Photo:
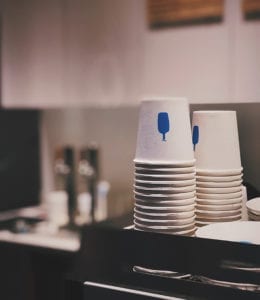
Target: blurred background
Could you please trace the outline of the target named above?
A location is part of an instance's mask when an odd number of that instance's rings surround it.
[[[132,160],[134,156],[138,113],[138,106],[143,96],[156,95],[186,96],[190,103],[239,103],[258,102],[260,97],[259,79],[260,73],[260,23],[258,19],[259,5],[258,1],[210,1],[206,4],[200,0],[183,1],[107,0],[49,0],[43,1],[33,0],[1,1],[2,20],[1,49],[1,106],[4,111],[12,109],[26,110],[36,109],[38,114],[40,147],[41,187],[39,191],[42,201],[49,191],[55,189],[54,157],[56,147],[70,145],[78,149],[96,141],[100,149],[100,177],[110,183],[110,197],[115,204],[110,213],[120,214],[123,210],[129,209],[132,185]]]
[[[171,1],[141,0],[45,0],[10,0],[1,2],[1,115],[4,122],[2,130],[2,148],[8,153],[8,142],[13,152],[24,156],[23,163],[18,169],[30,170],[31,174],[24,173],[24,183],[18,185],[33,187],[33,194],[8,201],[3,205],[3,209],[27,206],[33,203],[44,203],[50,192],[66,188],[66,179],[62,184],[55,166],[57,162],[57,148],[71,147],[73,151],[75,196],[88,190],[87,178],[82,178],[78,169],[81,159],[80,152],[94,142],[99,154],[98,180],[107,181],[108,216],[120,215],[132,208],[133,160],[135,149],[139,103],[143,97],[172,95],[187,97],[191,105],[230,105],[234,104],[239,113],[240,133],[241,139],[249,139],[244,123],[249,125],[254,146],[248,147],[241,142],[244,165],[250,165],[245,172],[246,179],[259,188],[258,172],[255,168],[258,157],[257,152],[258,142],[252,135],[256,128],[257,117],[252,119],[252,114],[256,114],[260,97],[259,79],[260,73],[260,41],[259,0],[212,0],[207,2],[196,0]],[[15,172],[10,172],[9,181],[14,185]],[[33,136],[34,140],[29,150],[28,142]],[[3,198],[8,198],[7,188]],[[244,107],[250,110],[246,115]],[[18,183],[22,176],[16,176]],[[11,114],[15,117],[5,117]]]
[[[91,197],[101,197],[106,202],[102,219],[122,215],[132,210],[133,161],[135,150],[139,105],[144,96],[186,96],[191,104],[191,110],[203,108],[236,109],[238,114],[241,153],[245,180],[260,190],[260,145],[258,136],[260,103],[260,1],[254,0],[178,0],[44,0],[1,0],[1,51],[0,170],[0,210],[4,213],[9,210],[46,204],[53,191],[65,191],[68,195],[68,210],[79,213],[79,205],[84,213],[91,213]],[[101,182],[100,194],[93,192],[93,187]],[[78,196],[84,194],[80,205]],[[93,155],[89,152],[85,149],[94,149]],[[46,218],[46,212],[40,215]]]

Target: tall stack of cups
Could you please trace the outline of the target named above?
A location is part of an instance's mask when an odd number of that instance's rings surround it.
[[[184,98],[163,98],[161,99],[150,99],[142,102],[140,111],[136,150],[136,155],[134,160],[135,166],[135,172],[134,193],[135,197],[134,220],[135,229],[139,230],[166,233],[184,235],[193,235],[195,231],[195,198],[196,192],[195,163],[192,145],[189,110],[188,101]]]
[[[201,226],[217,222],[240,220],[242,207],[242,170],[240,155],[239,140],[236,113],[235,111],[194,111],[193,114],[192,126],[193,144],[196,161],[196,192],[197,197],[196,204],[196,225]]]

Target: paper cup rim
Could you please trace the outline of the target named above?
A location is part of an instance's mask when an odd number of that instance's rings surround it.
[[[239,186],[231,187],[200,187],[196,186],[196,192],[202,194],[226,194],[231,193],[242,192],[242,185],[237,185]]]
[[[210,221],[221,222],[221,220],[235,220],[233,219],[237,220],[241,219],[242,215],[242,213],[238,213],[238,214],[230,216],[216,216],[218,217],[212,216],[201,216],[203,215],[197,216],[196,214],[196,218],[195,222],[203,220],[206,220],[206,222]]]
[[[260,201],[260,197],[257,197],[253,198],[247,201],[246,204],[247,209],[251,212],[255,214],[260,216]],[[256,203],[259,202],[259,209],[257,206],[256,208]]]
[[[226,188],[237,187],[242,185],[243,181],[242,179],[238,180],[223,182],[218,182],[204,181],[200,181],[196,180],[197,187],[200,188]]]
[[[233,204],[241,202],[242,204],[243,196],[239,196],[241,197],[237,197],[228,199],[215,199],[199,198],[197,196],[196,201],[199,202],[220,202],[220,205],[224,205],[224,202],[229,202],[228,204],[235,203]],[[233,202],[234,201],[238,201],[237,202]],[[212,204],[210,205],[214,205],[216,204]],[[229,201],[233,201],[231,202]]]
[[[173,200],[178,200],[189,199],[197,196],[196,195],[195,189],[194,191],[182,192],[174,194],[173,193],[175,199],[172,199]],[[171,197],[170,194],[157,194],[159,193],[151,194],[144,194],[134,190],[135,191],[133,191],[135,195],[147,198],[160,198],[161,201],[163,198],[167,199]],[[185,197],[188,196],[188,198],[186,198],[176,199],[176,197]],[[193,196],[190,195],[192,194]]]
[[[164,205],[160,206],[161,205],[155,206],[143,206],[138,203],[135,203],[135,207],[142,210],[144,212],[146,211],[144,210],[151,211],[155,211],[153,212],[158,213],[161,211],[168,211],[169,213],[174,212],[181,212],[180,210],[175,211],[175,209],[181,209],[190,208],[195,210],[196,206],[196,203],[194,202],[190,202],[190,203],[183,205],[182,205],[162,206]],[[185,210],[182,211],[185,212]],[[146,208],[141,208],[144,207]]]
[[[152,179],[163,178],[167,179],[167,178],[178,181],[179,180],[181,180],[196,179],[196,175],[195,171],[194,171],[187,173],[170,173],[172,172],[166,173],[160,173],[160,171],[155,173],[143,173],[135,172],[139,170],[135,170],[134,172],[134,176],[151,178]]]
[[[134,158],[133,161],[135,164],[135,166],[142,165],[150,165],[154,166],[158,165],[160,166],[164,165],[170,167],[172,166],[174,169],[175,165],[177,168],[181,168],[181,166],[187,167],[191,167],[195,166],[196,159],[188,160],[160,160],[162,161],[156,160],[147,160],[136,158]]]
[[[155,95],[143,95],[141,99],[141,104],[159,102],[178,102],[186,101],[188,104],[188,100],[187,97],[179,96],[176,97],[167,95],[163,96]]]
[[[145,200],[143,199],[139,199],[138,196],[134,196],[135,201],[140,202],[138,203],[143,203],[150,204],[150,207],[156,207],[161,205],[163,207],[171,207],[171,205],[172,203],[172,207],[188,205],[191,204],[196,203],[196,197],[192,197],[184,199],[176,200],[154,200],[149,199]],[[186,201],[186,204],[182,204],[185,203]],[[151,205],[152,204],[154,205]]]
[[[230,208],[222,207],[224,206],[231,207],[231,211],[233,209],[232,206],[235,206],[237,210],[238,209],[242,209],[242,203],[223,204],[218,204],[220,205],[214,204],[216,205],[204,204],[198,204],[197,202],[196,207],[196,209],[202,210],[206,212],[209,211],[229,211]]]
[[[157,220],[152,219],[148,219],[140,217],[139,217],[134,214],[134,218],[143,222],[151,223],[155,222],[156,223],[177,223],[186,222],[188,222],[183,224],[177,225],[178,224],[172,226],[181,226],[190,224],[194,223],[195,219],[195,216],[189,218],[177,219],[172,220],[162,219],[155,219]]]
[[[191,185],[189,183],[194,182],[195,184],[196,180],[195,178],[190,178],[192,179],[182,180],[176,180],[168,181],[170,180],[164,181],[159,180],[151,181],[144,180],[138,179],[133,180],[138,183],[148,184],[153,185],[176,185],[188,183],[187,185],[187,186]]]
[[[181,229],[183,229],[192,230],[195,226],[194,221],[188,224],[180,225],[171,225],[167,226],[167,225],[162,226],[154,225],[144,225],[139,223],[134,220],[134,224],[140,227],[147,228],[147,229],[170,230],[174,230],[181,231]]]
[[[221,176],[205,176],[196,174],[196,180],[202,183],[203,182],[209,182],[213,183],[213,182],[217,183],[222,182],[230,182],[238,180],[243,180],[243,173],[242,173],[239,175]]]
[[[243,208],[239,207],[241,208],[232,209],[222,210],[218,210],[218,211],[207,209],[208,210],[201,209],[203,210],[199,209],[196,209],[196,214],[198,214],[198,216],[204,214],[212,215],[213,216],[217,214],[221,215],[223,213],[224,215],[223,216],[227,214],[225,213],[230,213],[234,214],[237,213],[237,214],[241,213],[241,209]]]
[[[236,110],[196,110],[192,112],[194,113],[192,114],[228,114],[232,113],[236,114]]]
[[[211,174],[215,174],[216,176],[214,177],[225,176],[232,176],[242,174],[243,168],[242,166],[241,168],[235,169],[203,169],[197,168],[196,170],[196,174],[199,176],[207,176],[207,175],[211,177],[213,176],[213,177],[215,176]]]

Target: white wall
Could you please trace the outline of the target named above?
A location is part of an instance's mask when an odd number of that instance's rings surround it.
[[[257,81],[260,76],[260,21],[244,21],[242,13],[241,0],[225,0],[224,20],[219,23],[178,27],[171,27],[154,30],[149,29],[147,21],[146,0],[71,0],[71,6],[70,11],[74,10],[73,21],[74,26],[68,38],[73,46],[68,61],[71,67],[66,84],[79,87],[72,90],[70,103],[74,101],[84,106],[88,100],[95,106],[95,101],[101,105],[109,103],[113,105],[135,105],[139,103],[142,95],[165,95],[186,96],[191,103],[226,102],[249,102],[260,101],[260,86]],[[87,56],[88,67],[84,69],[81,64],[83,55]],[[84,19],[85,14],[78,13],[82,10],[82,2],[85,10],[90,12],[86,16],[93,16]],[[85,54],[80,44],[85,37]],[[81,76],[77,77],[78,71]]]
[[[192,103],[224,102],[249,102],[260,101],[260,86],[259,82],[260,74],[260,21],[252,21],[248,22],[243,19],[240,0],[225,0],[225,13],[223,22],[210,25],[204,25],[174,28],[150,31],[146,30],[144,34],[145,43],[144,86],[144,92],[160,94],[180,95],[187,96]]]
[[[58,188],[55,186],[54,169],[54,151],[57,146],[72,145],[78,155],[80,148],[85,147],[94,140],[99,145],[100,151],[100,158],[101,180],[107,180],[111,184],[111,188],[109,198],[110,215],[117,215],[132,208],[133,202],[133,195],[132,191],[133,181],[133,160],[135,153],[136,138],[138,119],[138,108],[125,108],[71,109],[60,110],[47,110],[42,113],[41,123],[42,165],[42,200],[44,201],[48,192]]]
[[[118,105],[135,105],[139,103],[142,95],[167,95],[186,96],[191,103],[226,102],[249,102],[260,101],[260,86],[257,81],[260,76],[260,21],[244,21],[242,13],[241,0],[225,0],[225,7],[224,20],[219,23],[178,27],[171,27],[154,30],[149,29],[147,21],[146,0],[71,0],[71,9],[75,13],[71,16],[73,25],[67,39],[73,44],[68,61],[71,68],[67,79],[67,85],[79,87],[71,90],[70,103],[75,102],[84,106],[89,101],[93,107],[95,103]],[[86,19],[82,13],[82,2],[85,10],[89,12]],[[81,64],[84,54],[86,57],[87,67]],[[85,54],[81,44],[84,39]]]
[[[260,21],[245,21],[242,15],[241,0],[225,0],[224,22],[211,24],[164,28],[150,31],[147,21],[146,0],[51,0],[45,1],[37,0],[0,0],[5,2],[3,13],[2,60],[2,105],[9,107],[36,107],[40,108],[61,107],[102,107],[138,105],[143,94],[186,96],[191,103],[260,101],[260,91],[258,80],[260,73]]]
[[[102,157],[103,177],[111,182],[114,195],[122,193],[117,203],[123,210],[124,204],[123,198],[131,200],[132,196],[133,171],[132,160],[134,156],[138,115],[138,108],[128,108],[140,101],[139,95],[144,94],[187,96],[191,103],[251,102],[260,101],[260,21],[253,21],[247,22],[243,20],[239,0],[226,0],[224,22],[210,25],[202,25],[163,29],[150,31],[147,27],[146,21],[145,0],[100,0],[94,2],[96,20],[92,25],[97,27],[101,17],[105,18],[99,27],[92,30],[100,37],[93,37],[95,42],[91,46],[91,51],[98,63],[90,67],[91,72],[95,69],[91,90],[91,97],[103,98],[104,102],[106,97],[112,99],[116,105],[124,103],[125,108],[93,109],[83,112],[79,110],[57,111],[44,111],[42,122],[44,135],[42,151],[43,161],[43,193],[54,188],[52,163],[54,147],[61,143],[71,143],[78,147],[92,140],[98,141],[102,150]],[[78,84],[78,93],[70,93],[71,101],[76,98],[83,107],[85,97],[80,91],[80,87],[85,82],[77,82],[76,73],[76,68],[70,60],[71,72],[68,76],[68,84]],[[74,35],[75,42],[74,46],[78,52],[77,61],[80,65],[80,55],[82,50],[76,43],[77,39]],[[115,12],[118,16],[123,12],[123,17],[118,22],[122,27],[118,28],[114,18]],[[99,77],[104,79],[104,86],[100,85]],[[111,76],[110,80],[106,86],[107,74]],[[100,5],[105,5],[100,12]]]

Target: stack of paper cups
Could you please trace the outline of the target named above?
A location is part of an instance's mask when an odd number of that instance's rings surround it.
[[[193,235],[195,231],[195,165],[194,155],[192,146],[190,122],[188,101],[184,98],[163,98],[161,99],[150,99],[142,102],[140,111],[136,150],[136,155],[134,160],[135,166],[135,171],[134,194],[135,198],[134,219],[135,229],[140,230],[174,234]]]
[[[215,222],[232,221],[241,219],[242,202],[242,169],[240,155],[239,140],[236,113],[235,111],[195,111],[193,114],[192,126],[193,144],[196,161],[196,193],[197,197],[196,204],[196,225],[201,226]]]

